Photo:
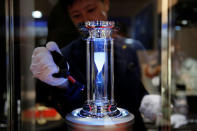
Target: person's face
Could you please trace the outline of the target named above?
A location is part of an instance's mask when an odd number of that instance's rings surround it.
[[[73,21],[74,25],[77,25],[82,22],[91,21],[95,21],[97,20],[102,21],[107,20],[107,13],[109,9],[109,0],[104,0],[103,2],[100,0],[76,0],[72,5],[68,7],[68,11],[72,21]]]

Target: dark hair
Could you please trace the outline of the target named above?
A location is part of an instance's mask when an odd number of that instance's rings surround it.
[[[67,1],[72,1],[70,0],[59,0],[57,4],[54,7],[50,13],[49,17],[48,18],[48,34],[47,41],[56,41],[54,42],[58,43],[59,48],[62,48],[68,44],[72,41],[79,37],[79,33],[77,28],[74,25],[71,19],[70,18],[67,8],[65,8],[65,5],[60,2],[64,2],[67,3]],[[65,37],[66,36],[68,37]]]
[[[60,2],[62,5],[63,6],[67,8],[69,6],[73,4],[76,0],[60,0]]]
[[[76,0],[60,0],[60,2],[62,5],[62,7],[63,5],[65,9],[66,7],[66,10],[68,6],[72,6],[74,2],[78,1]],[[103,2],[105,0],[99,0]]]

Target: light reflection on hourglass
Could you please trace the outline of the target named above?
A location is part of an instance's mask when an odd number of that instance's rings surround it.
[[[107,102],[106,100],[108,98],[105,96],[106,92],[104,85],[104,80],[103,75],[102,73],[104,68],[103,67],[105,63],[106,59],[106,53],[104,51],[105,42],[102,39],[101,41],[97,41],[97,46],[96,44],[95,49],[96,51],[94,53],[94,60],[97,70],[96,76],[95,87],[95,104],[98,106],[100,106]]]

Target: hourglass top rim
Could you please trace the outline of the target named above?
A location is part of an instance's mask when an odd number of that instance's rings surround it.
[[[102,28],[106,28],[111,29],[115,27],[115,22],[113,21],[88,21],[84,23],[80,23],[79,26],[79,28],[83,30],[83,29],[87,29]]]

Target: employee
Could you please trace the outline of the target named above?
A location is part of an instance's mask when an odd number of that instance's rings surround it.
[[[70,75],[74,78],[80,83],[84,85],[86,84],[86,43],[82,37],[78,38],[60,50],[55,42],[48,42],[45,47],[37,47],[34,51],[32,57],[32,61],[30,69],[35,77],[53,87],[51,87],[58,90],[51,92],[51,100],[52,104],[62,116],[64,119],[66,114],[72,111],[72,110],[83,106],[86,97],[86,93],[84,90],[76,91],[77,92],[74,96],[69,94],[70,90],[76,88],[67,78],[59,77],[54,77],[54,74],[58,73],[59,69],[58,65],[53,58],[50,51],[57,51],[67,60],[69,69]],[[140,43],[136,41],[129,45],[124,43],[124,38],[117,34],[113,34],[114,42],[114,70],[115,100],[117,103],[118,107],[124,108],[135,115],[134,131],[142,131],[146,130],[139,110],[141,104],[141,110],[145,116],[149,116],[151,119],[153,115],[154,117],[153,110],[147,110],[143,104],[146,103],[147,105],[147,101],[142,98],[148,97],[149,103],[154,105],[152,99],[149,98],[153,98],[152,95],[148,95],[141,81],[140,69],[139,62],[137,56],[137,51],[145,49]],[[62,3],[64,4],[65,8],[68,13],[70,18],[75,26],[82,22],[91,21],[104,21],[108,20],[109,0],[63,0]],[[141,103],[142,99],[146,102]]]

